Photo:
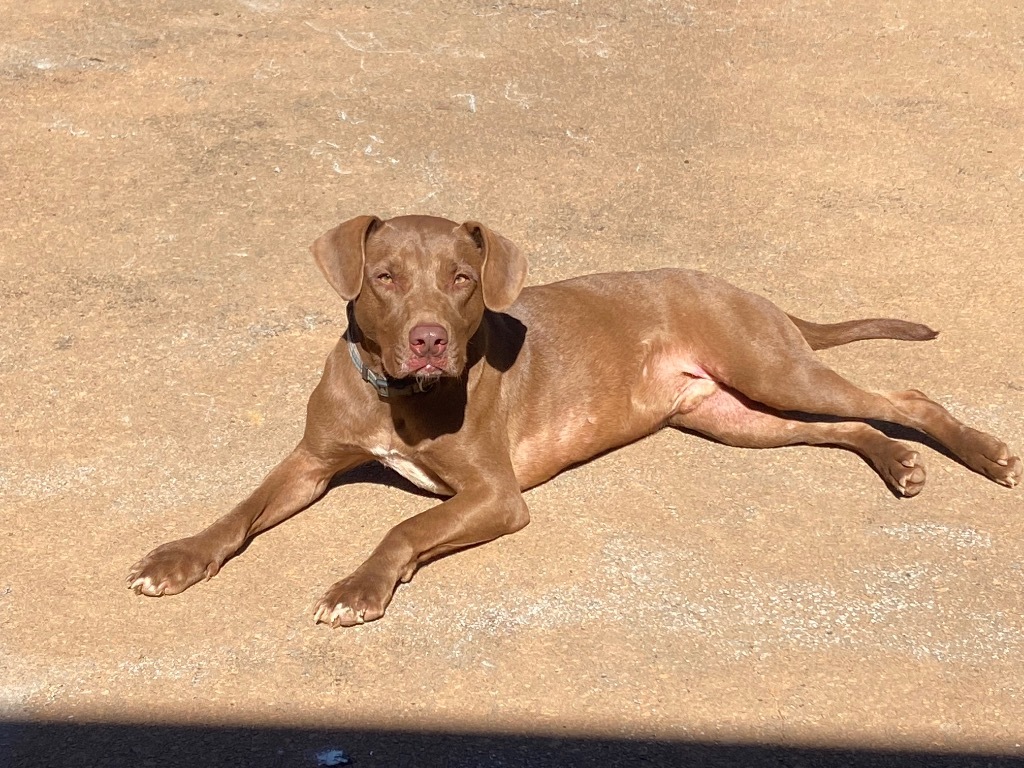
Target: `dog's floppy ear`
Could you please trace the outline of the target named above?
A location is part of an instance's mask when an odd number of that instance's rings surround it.
[[[365,241],[370,232],[382,222],[377,216],[364,215],[356,217],[341,224],[325,233],[314,242],[310,248],[318,266],[329,283],[344,300],[350,301],[357,297],[361,289],[365,256]]]
[[[528,266],[527,260],[512,242],[475,221],[464,222],[463,226],[483,252],[484,259],[482,267],[481,282],[484,304],[491,311],[501,312],[509,308],[517,298],[525,282]]]

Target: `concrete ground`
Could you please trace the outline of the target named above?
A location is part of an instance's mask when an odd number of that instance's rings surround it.
[[[239,501],[301,436],[305,401],[343,324],[343,308],[312,264],[307,244],[350,215],[423,212],[486,222],[529,254],[534,283],[595,271],[681,265],[714,272],[814,321],[899,315],[943,330],[933,343],[866,342],[823,354],[828,362],[865,387],[923,389],[964,420],[1024,448],[1024,95],[1024,14],[1005,1],[683,2],[364,2],[36,0],[4,3],[0,48],[0,480],[0,765],[328,765],[341,749],[359,766],[730,765],[999,765],[1024,763],[1024,499],[923,446],[930,479],[920,498],[897,500],[857,455],[818,447],[746,452],[669,430],[573,470],[527,494],[534,521],[521,533],[432,564],[399,590],[385,620],[349,631],[313,626],[310,609],[325,589],[356,566],[391,525],[433,503],[384,469],[362,470],[296,519],[260,537],[214,579],[174,598],[140,599],[124,587],[128,567],[155,544],[196,531]]]

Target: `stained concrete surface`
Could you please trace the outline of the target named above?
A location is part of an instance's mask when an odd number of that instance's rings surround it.
[[[743,452],[669,430],[571,471],[527,495],[534,522],[519,534],[438,562],[399,590],[385,620],[345,632],[312,625],[310,609],[323,590],[358,564],[390,525],[432,503],[385,470],[362,471],[297,518],[259,538],[213,580],[172,599],[139,599],[123,587],[128,566],[157,543],[195,531],[239,501],[300,437],[305,403],[345,316],[305,250],[318,234],[349,215],[423,212],[483,221],[519,244],[531,259],[533,283],[601,270],[679,265],[709,270],[815,321],[888,314],[928,323],[943,333],[931,343],[866,342],[823,354],[852,380],[877,389],[920,387],[968,422],[1024,447],[1024,234],[1024,14],[1007,2],[430,2],[378,5],[290,0],[132,3],[37,0],[4,4],[0,48],[0,411],[6,428],[0,465],[0,716],[7,721],[0,762],[43,765],[44,724],[298,729],[344,739],[358,765],[444,764],[418,742],[384,760],[388,732],[487,733],[644,743],[736,744],[1018,755],[1024,754],[1024,496],[989,483],[927,446],[928,486],[918,499],[898,501],[858,456],[815,447]],[[543,764],[511,742],[473,757],[474,766]],[[297,748],[263,739],[282,765],[315,765],[315,739]],[[116,740],[77,755],[67,743],[68,764],[96,764]],[[238,754],[236,765],[271,765],[261,754]],[[796,763],[795,753],[765,753],[762,760]],[[624,749],[607,764],[632,764]]]

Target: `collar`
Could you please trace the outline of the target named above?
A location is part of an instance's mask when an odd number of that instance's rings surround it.
[[[393,379],[386,375],[378,374],[363,363],[356,345],[349,337],[347,330],[345,336],[351,358],[363,381],[369,383],[376,391],[379,397],[383,398],[398,397],[427,392],[433,388],[435,381],[422,382],[414,379]]]

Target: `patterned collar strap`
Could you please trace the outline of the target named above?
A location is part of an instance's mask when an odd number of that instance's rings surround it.
[[[405,396],[426,392],[433,388],[434,381],[421,382],[414,379],[410,380],[400,380],[392,379],[385,375],[378,374],[371,369],[362,362],[357,346],[353,343],[346,332],[345,336],[351,358],[362,379],[373,387],[381,398]]]

